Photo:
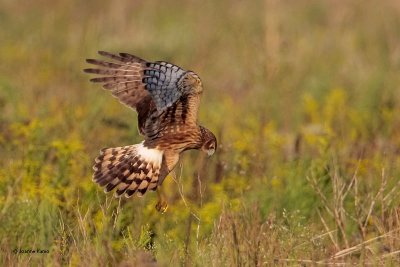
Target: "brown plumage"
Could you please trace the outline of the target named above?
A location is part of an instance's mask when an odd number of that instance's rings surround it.
[[[98,67],[85,69],[84,72],[101,75],[100,77],[92,78],[91,82],[102,83],[104,89],[109,90],[120,102],[137,111],[138,115],[138,127],[140,134],[144,136],[144,141],[139,144],[121,147],[103,149],[95,161],[93,179],[108,192],[114,189],[116,196],[124,195],[129,197],[136,193],[141,196],[148,190],[156,190],[176,165],[182,152],[189,149],[200,149],[209,154],[213,154],[217,146],[216,138],[212,132],[198,124],[197,119],[201,95],[203,90],[201,81],[197,74],[191,71],[187,71],[175,65],[162,61],[148,62],[136,56],[125,53],[113,54],[99,50],[100,55],[109,58],[111,62],[94,59],[87,59],[87,62]]]

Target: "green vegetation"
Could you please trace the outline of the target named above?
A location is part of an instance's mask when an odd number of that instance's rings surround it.
[[[0,0],[0,177],[0,266],[232,266],[348,264],[397,266],[400,262],[400,115],[400,53],[400,6],[397,1],[296,1],[104,1],[16,1]],[[106,194],[91,181],[93,160],[101,148],[139,143],[141,139],[137,132],[136,115],[98,87],[88,82],[89,77],[82,72],[86,58],[96,57],[96,50],[129,52],[150,60],[166,60],[197,72],[202,78],[205,88],[199,120],[214,132],[219,140],[219,151],[207,160],[198,151],[188,152],[165,183],[170,206],[166,214],[160,214],[155,210],[156,194],[148,193],[144,198],[118,199]],[[37,253],[19,253],[30,248]]]

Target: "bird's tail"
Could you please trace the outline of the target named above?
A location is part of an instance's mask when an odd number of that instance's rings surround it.
[[[156,190],[158,182],[163,156],[163,151],[147,148],[143,143],[139,144],[121,147],[102,149],[99,156],[95,160],[93,179],[98,184],[103,187],[105,192],[109,192],[115,188],[117,188],[114,195],[118,197],[123,194],[127,197],[131,197],[136,191],[140,197],[148,190]]]

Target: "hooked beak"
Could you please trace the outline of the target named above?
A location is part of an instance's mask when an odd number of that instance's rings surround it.
[[[215,149],[209,149],[211,150],[207,150],[207,154],[209,158],[211,156],[215,153]]]

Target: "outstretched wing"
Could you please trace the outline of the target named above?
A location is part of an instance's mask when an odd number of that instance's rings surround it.
[[[146,63],[143,59],[132,55],[122,53],[117,55],[102,51],[99,51],[98,53],[115,61],[116,62],[110,62],[94,59],[86,59],[88,63],[96,65],[103,68],[94,69],[92,68],[84,69],[85,72],[90,73],[98,74],[107,76],[92,78],[90,81],[103,84],[103,88],[111,91],[113,96],[119,99],[121,102],[129,107],[136,109],[138,104],[149,95],[149,93],[142,82],[143,77],[143,69]]]
[[[85,69],[84,72],[98,74],[104,76],[91,79],[92,82],[103,83],[103,88],[111,91],[113,96],[117,97],[121,102],[138,111],[139,132],[147,137],[153,137],[163,130],[167,127],[176,124],[195,124],[197,121],[197,115],[202,89],[200,78],[193,71],[186,71],[175,65],[162,61],[152,62],[148,62],[136,56],[125,53],[121,53],[117,55],[102,51],[98,51],[100,55],[110,58],[114,62],[108,62],[89,58],[86,62],[102,67]]]

